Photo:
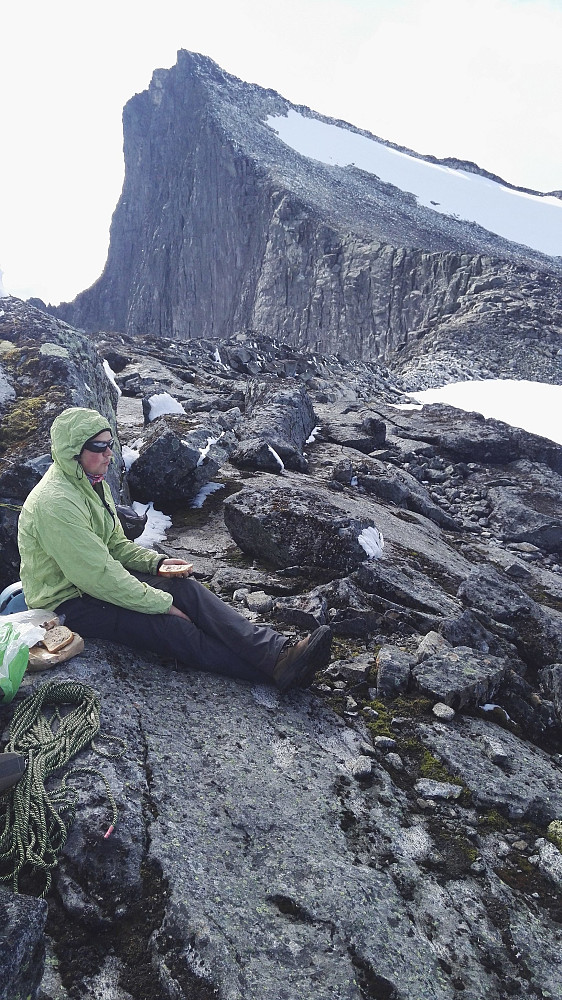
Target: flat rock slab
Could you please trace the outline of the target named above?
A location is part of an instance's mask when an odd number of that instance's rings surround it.
[[[412,677],[420,691],[458,710],[467,705],[490,700],[499,687],[507,669],[508,663],[501,658],[478,652],[469,647],[459,646],[430,656],[412,669]]]
[[[562,788],[560,768],[556,767],[545,752],[526,743],[510,732],[491,723],[478,719],[458,717],[447,725],[437,723],[432,726],[421,724],[417,729],[422,741],[444,761],[450,771],[462,779],[471,792],[475,803],[482,808],[499,809],[513,820],[528,819],[545,825],[562,814]],[[510,762],[509,768],[493,762],[487,752],[491,737],[501,745]]]
[[[449,997],[449,990],[440,983],[435,955],[409,919],[391,876],[367,866],[351,864],[338,806],[337,787],[355,774],[361,748],[361,740],[306,693],[280,697],[271,688],[247,686],[197,674],[170,673],[164,684],[162,676],[143,677],[142,693],[134,696],[142,711],[154,800],[158,802],[158,815],[150,825],[150,856],[161,865],[170,888],[165,921],[154,941],[155,960],[174,968],[188,967],[217,989],[217,995],[234,1000],[359,1000],[364,995],[358,982],[358,970],[371,969],[388,996]],[[371,760],[360,769],[365,778],[372,770]],[[167,951],[165,959],[158,956],[163,943]]]

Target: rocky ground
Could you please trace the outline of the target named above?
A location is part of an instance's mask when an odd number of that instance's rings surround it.
[[[0,999],[28,995],[43,1000],[135,1000],[220,997],[230,1000],[378,1000],[552,998],[561,995],[562,821],[562,522],[559,504],[562,448],[500,423],[438,405],[411,412],[394,408],[404,384],[378,366],[304,355],[251,335],[226,343],[107,340],[98,343],[122,390],[116,414],[122,443],[139,454],[127,478],[134,498],[158,501],[174,518],[161,552],[191,559],[196,577],[252,619],[298,635],[326,622],[334,630],[333,659],[308,691],[279,695],[271,688],[236,683],[149,659],[114,645],[88,642],[84,654],[50,671],[49,679],[75,678],[93,685],[102,697],[102,733],[124,741],[116,756],[81,755],[105,773],[120,808],[115,833],[103,840],[110,810],[98,781],[80,777],[80,808],[46,902],[0,890],[0,924],[9,946],[0,955]],[[16,436],[13,406],[22,406],[21,366],[37,357],[38,370],[70,336],[74,347],[58,363],[59,408],[73,400],[109,411],[116,396],[89,341],[52,319],[47,331],[22,304],[11,306],[22,327],[0,329],[2,371],[15,396],[4,403],[3,425],[13,429],[0,474],[4,501],[16,508],[46,446],[44,425]],[[182,404],[185,413],[149,419],[151,397],[166,392]],[[17,572],[12,549],[2,550],[5,582]],[[221,485],[199,507],[191,504],[206,482]],[[72,366],[81,352],[92,371],[80,381]],[[44,679],[26,677],[18,701]],[[18,511],[0,521],[8,538]],[[0,721],[8,727],[11,709],[0,710]],[[26,476],[13,473],[17,458]]]

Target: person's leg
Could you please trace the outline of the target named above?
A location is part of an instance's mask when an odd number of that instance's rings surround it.
[[[187,615],[195,625],[209,637],[213,637],[253,666],[270,676],[281,652],[287,642],[287,637],[266,626],[255,625],[233,608],[191,577],[170,580],[139,575],[138,577],[156,587],[172,594],[174,605]]]
[[[191,621],[167,614],[149,615],[121,608],[88,596],[67,601],[57,609],[57,613],[66,615],[65,625],[85,638],[104,639],[120,643],[141,651],[151,651],[166,657],[174,658],[192,668],[261,683],[269,681],[270,677],[244,656],[241,649],[234,649],[214,635],[206,633]],[[195,600],[190,602],[195,615],[199,603]],[[286,640],[279,636],[281,649]]]

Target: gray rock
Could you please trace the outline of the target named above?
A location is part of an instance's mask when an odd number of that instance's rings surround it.
[[[3,943],[0,953],[0,1000],[16,1000],[20,997],[34,996],[42,977],[45,953],[45,944],[43,934],[47,913],[47,903],[24,894],[16,895],[0,886],[0,936]]]
[[[357,780],[361,780],[371,776],[372,768],[372,762],[369,756],[361,755],[348,762],[347,768],[352,776]]]
[[[410,681],[411,670],[415,661],[413,657],[400,648],[389,645],[384,645],[377,655],[377,696],[386,699],[392,699],[407,691]]]
[[[543,838],[539,838],[537,842],[539,860],[538,865],[539,869],[549,880],[553,882],[558,890],[562,890],[562,855],[559,849],[553,844]]]
[[[435,781],[431,779],[419,779],[415,784],[415,790],[423,799],[434,799],[455,800],[459,798],[462,792],[462,788],[458,785],[451,784],[444,782]]]
[[[507,579],[492,566],[484,565],[474,569],[460,586],[458,592],[460,597],[483,615],[488,623],[494,620],[509,626],[514,630],[514,641],[522,657],[528,664],[539,667],[559,660],[562,656],[562,615],[540,606],[515,583]]]
[[[474,804],[482,809],[499,809],[513,820],[530,819],[544,826],[562,814],[562,791],[560,787],[560,771],[550,760],[549,755],[509,732],[483,720],[458,717],[454,726],[444,726],[420,724],[418,734],[426,746],[440,757],[451,771],[460,777],[471,792]],[[487,755],[482,753],[482,739],[496,735],[512,762],[509,771],[493,763]]]
[[[383,736],[375,736],[373,740],[374,747],[379,750],[384,750],[388,751],[394,749],[396,746],[396,740],[389,737]]]
[[[275,602],[275,618],[279,621],[296,625],[301,628],[312,629],[328,623],[327,604],[326,599],[314,594],[311,593],[292,597],[278,598]]]
[[[260,614],[264,614],[270,612],[273,607],[273,600],[271,596],[262,591],[259,591],[247,594],[245,601],[247,608],[251,611]]]
[[[468,647],[459,646],[454,649],[435,654],[414,667],[411,673],[418,690],[451,706],[457,711],[467,705],[489,701],[498,690],[507,668],[506,661],[490,655],[476,652]]]
[[[166,414],[154,420],[145,435],[138,459],[132,464],[128,477],[129,487],[134,498],[146,502],[152,499],[159,503],[191,499],[198,493],[202,486],[213,479],[220,467],[226,460],[232,443],[224,432],[211,424],[195,426],[190,418]]]
[[[543,690],[553,701],[558,718],[562,721],[562,663],[555,663],[548,667],[543,668],[539,673],[540,683]]]
[[[339,508],[328,505],[312,491],[287,489],[271,487],[257,491],[246,487],[225,501],[224,512],[225,522],[233,538],[244,552],[276,566],[306,565],[328,568],[335,574],[348,573],[368,557],[358,538],[366,528],[374,528],[373,520],[345,516]]]
[[[432,712],[441,722],[450,722],[455,717],[456,713],[452,707],[441,702],[437,702],[432,708]]]
[[[232,453],[232,461],[237,465],[263,469],[275,472],[281,471],[276,455],[286,467],[302,472],[306,470],[307,462],[303,455],[303,448],[316,423],[316,419],[309,396],[304,386],[281,389],[275,388],[267,384],[250,381],[247,386],[245,406],[245,419],[236,427],[240,443]]]
[[[386,754],[384,758],[385,761],[392,769],[400,771],[404,769],[404,764],[402,759],[399,754],[391,752]]]
[[[439,633],[430,630],[422,639],[418,646],[416,657],[418,663],[422,662],[429,657],[439,653],[444,650],[449,649],[451,644]]]

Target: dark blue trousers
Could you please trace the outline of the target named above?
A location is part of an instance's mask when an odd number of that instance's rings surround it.
[[[173,604],[187,615],[191,621],[167,614],[146,614],[125,609],[105,601],[85,595],[65,602],[56,609],[57,613],[66,616],[65,624],[84,638],[111,640],[144,652],[154,652],[165,658],[172,658],[191,668],[255,682],[268,682],[278,657],[287,639],[267,626],[256,626],[191,577],[171,580],[143,574],[134,574],[137,578],[173,595]]]

